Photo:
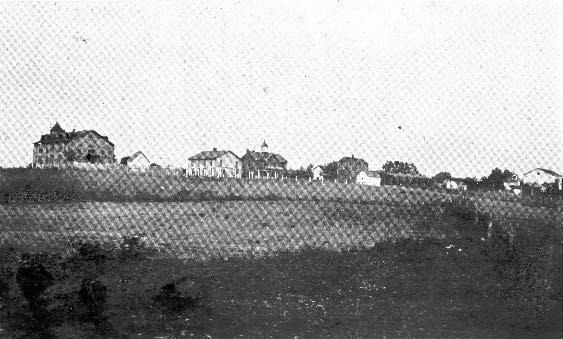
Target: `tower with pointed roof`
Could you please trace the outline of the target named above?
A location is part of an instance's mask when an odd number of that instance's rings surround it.
[[[59,125],[58,121],[57,121],[50,130],[50,133],[53,134],[65,133],[64,129]]]
[[[265,140],[264,140],[261,146],[261,152],[247,150],[246,154],[241,158],[242,162],[243,176],[250,179],[255,178],[281,178],[285,173],[287,169],[287,160],[279,154],[268,152],[268,146]]]

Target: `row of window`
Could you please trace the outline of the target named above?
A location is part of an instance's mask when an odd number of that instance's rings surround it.
[[[223,167],[223,161],[221,160],[219,160],[219,164],[217,166],[217,161],[211,160],[197,160],[195,161],[197,166],[204,166],[202,167],[208,166],[213,167],[214,165],[219,167]],[[237,161],[235,161],[235,168],[238,168],[239,164],[239,162]]]
[[[78,149],[74,152],[76,152],[76,154],[80,155],[82,154],[82,150]],[[107,153],[103,150],[100,150],[99,154],[101,155],[105,155]],[[44,149],[42,148],[38,148],[38,153],[43,153],[44,151]],[[88,153],[95,154],[95,152],[94,150],[90,150],[85,153]],[[59,148],[55,148],[55,151],[61,151],[63,150]],[[48,151],[46,148],[45,153],[48,153],[49,150]],[[110,154],[109,151],[108,154]]]

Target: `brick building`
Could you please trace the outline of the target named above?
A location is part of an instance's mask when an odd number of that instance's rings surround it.
[[[109,141],[107,136],[103,136],[94,130],[90,130],[66,132],[57,122],[51,129],[49,134],[42,135],[39,141],[34,143],[33,156],[33,167],[37,167],[41,168],[48,167],[63,167],[75,162],[81,162],[99,164],[109,164],[115,162],[114,151],[114,144]]]

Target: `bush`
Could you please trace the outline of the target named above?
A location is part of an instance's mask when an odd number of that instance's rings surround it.
[[[96,324],[101,323],[104,319],[103,313],[104,309],[104,305],[107,298],[107,288],[100,281],[96,279],[84,278],[81,283],[80,291],[78,291],[79,299],[87,308],[86,319],[87,319]]]
[[[147,245],[142,242],[142,237],[145,235],[142,234],[130,237],[124,236],[121,244],[119,249],[118,256],[120,260],[139,259],[146,258],[156,253],[156,249],[148,247]]]
[[[176,285],[173,283],[168,283],[162,286],[160,292],[152,299],[156,304],[170,313],[176,314],[181,312],[189,308],[198,307],[200,302],[200,297],[184,296],[176,289]]]

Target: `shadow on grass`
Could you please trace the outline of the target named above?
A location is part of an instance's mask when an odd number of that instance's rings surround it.
[[[118,248],[107,248],[99,244],[79,243],[71,256],[24,254],[2,247],[1,266],[2,306],[0,314],[8,332],[15,337],[60,337],[85,336],[117,337],[170,335],[223,336],[244,335],[254,337],[275,336],[365,336],[384,335],[394,337],[429,336],[433,337],[532,336],[548,336],[561,330],[561,248],[557,224],[518,224],[523,231],[512,240],[502,229],[496,229],[491,240],[486,242],[452,238],[437,240],[403,239],[379,243],[374,248],[352,249],[340,252],[309,248],[296,252],[284,252],[265,258],[235,258],[204,261],[184,261],[173,258],[159,258],[137,238],[125,239]],[[33,284],[23,277],[33,277]]]

